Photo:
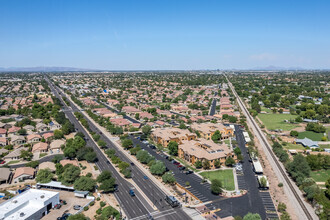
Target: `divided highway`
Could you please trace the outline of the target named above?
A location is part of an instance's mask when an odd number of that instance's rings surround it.
[[[137,196],[135,197],[131,197],[128,192],[130,187],[133,186],[119,175],[115,169],[101,151],[98,146],[94,143],[85,130],[74,116],[73,113],[80,110],[69,100],[72,110],[67,107],[64,111],[71,122],[74,123],[75,127],[82,131],[86,137],[89,137],[87,145],[93,147],[99,159],[97,163],[101,170],[110,169],[117,180],[119,190],[115,193],[126,213],[130,219],[146,219],[151,214],[156,219],[192,219],[180,208],[171,208],[164,199],[165,195],[159,187],[149,179],[144,179],[145,174],[136,166],[131,166],[132,174],[132,178],[134,181],[143,192],[155,205],[159,211],[155,212],[153,209],[141,195],[135,189]],[[85,117],[91,130],[100,134],[101,138],[107,143],[107,147],[114,149],[117,149],[110,139],[99,130],[95,125],[95,124]],[[48,78],[47,80],[53,93],[64,103],[61,96],[58,94],[64,95],[55,88]],[[117,150],[116,154],[125,162],[131,163],[130,159],[125,156],[122,152]]]
[[[313,209],[310,205],[305,202],[301,192],[297,186],[293,182],[289,177],[284,167],[277,159],[272,150],[272,149],[265,136],[258,125],[248,111],[241,99],[236,92],[233,86],[229,80],[225,74],[225,76],[231,89],[237,100],[240,107],[247,119],[247,121],[252,127],[253,131],[257,137],[262,146],[267,157],[273,169],[279,180],[283,182],[284,186],[284,190],[286,191],[287,197],[290,201],[296,211],[297,219],[307,219],[311,220],[314,219],[318,219],[318,218]]]

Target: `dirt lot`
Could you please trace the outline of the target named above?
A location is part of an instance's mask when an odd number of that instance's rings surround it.
[[[61,200],[65,200],[67,203],[68,204],[64,205],[59,209],[51,209],[49,214],[42,218],[44,220],[53,220],[57,218],[58,217],[62,216],[64,212],[69,212],[67,213],[75,214],[77,211],[73,209],[74,204],[75,205],[78,205],[83,206],[92,200],[90,200],[82,198],[75,197],[73,192],[61,191],[49,189],[41,189],[43,190],[59,192],[60,194],[60,198]]]

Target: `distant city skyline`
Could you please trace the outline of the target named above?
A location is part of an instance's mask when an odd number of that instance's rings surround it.
[[[142,0],[138,1],[106,1],[68,0],[48,1],[2,0],[0,4],[0,67],[67,67],[103,70],[186,70],[209,69],[245,69],[264,68],[271,66],[287,68],[330,69],[330,26],[329,1],[220,1],[169,0],[163,1]]]

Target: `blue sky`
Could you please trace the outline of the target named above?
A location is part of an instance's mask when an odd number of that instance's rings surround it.
[[[190,0],[120,0],[115,1],[105,0],[0,0],[0,67],[60,66],[116,70],[185,69],[215,69],[264,67],[271,65],[285,67],[330,68],[330,1],[285,1],[277,0],[272,1],[202,0],[198,1]]]

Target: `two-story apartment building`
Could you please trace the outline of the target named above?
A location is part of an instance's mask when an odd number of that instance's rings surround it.
[[[194,140],[197,138],[196,134],[189,131],[190,130],[175,128],[157,128],[152,132],[151,137],[156,144],[160,144],[166,147],[170,141],[174,141],[181,145],[182,141],[187,140],[187,141]]]

